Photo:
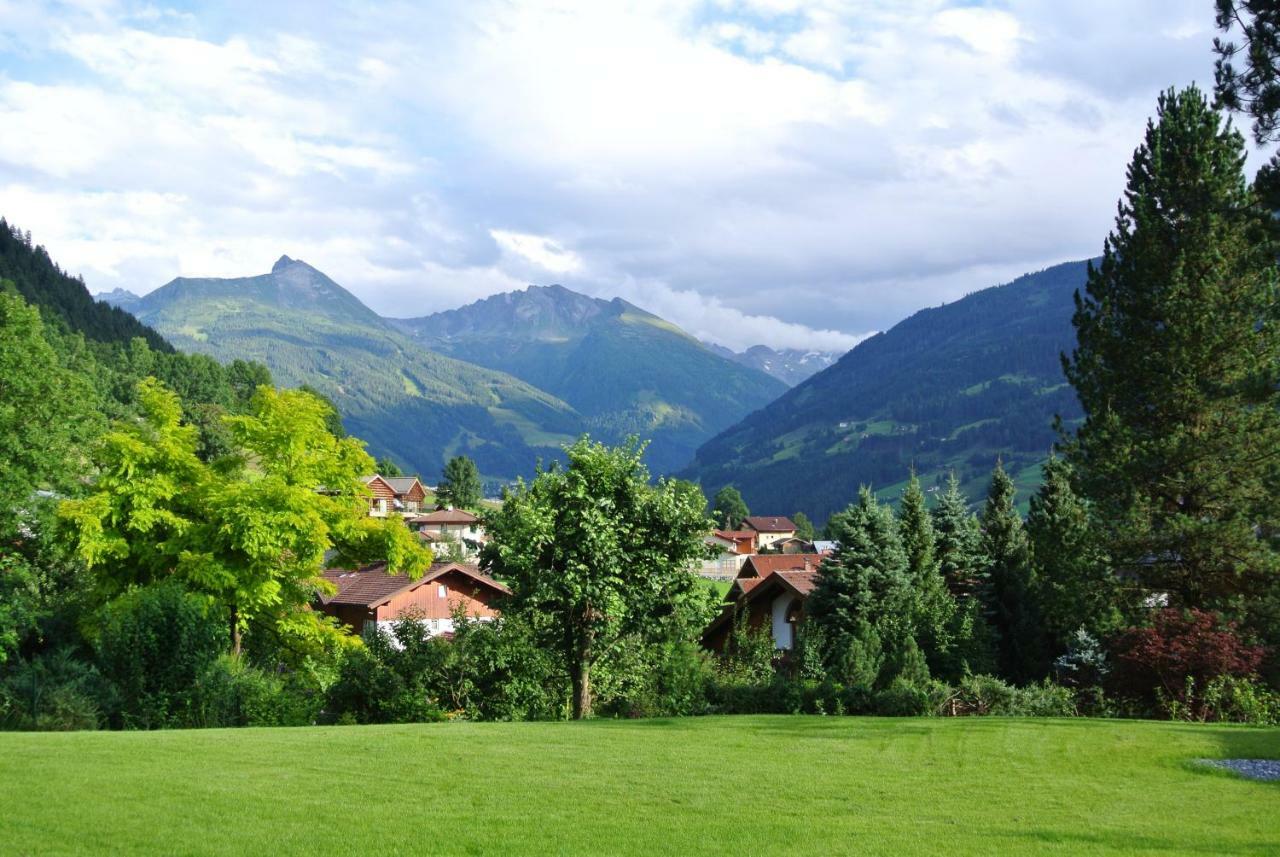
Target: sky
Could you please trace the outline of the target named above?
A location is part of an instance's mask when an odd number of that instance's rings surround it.
[[[841,350],[921,309],[1056,263],[1097,255],[1112,224],[1128,161],[1163,88],[1212,82],[1213,3],[1208,0],[1031,0],[984,3],[931,0],[572,0],[334,3],[226,0],[218,3],[0,0],[0,214],[25,230],[95,293],[120,287],[143,294],[178,276],[242,276],[263,273],[284,253],[320,268],[384,316],[415,317],[529,285],[557,283],[601,298],[624,297],[703,338],[738,349],[753,345]]]

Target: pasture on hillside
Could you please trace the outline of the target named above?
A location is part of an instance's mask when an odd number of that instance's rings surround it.
[[[1132,721],[1000,719],[885,719],[801,716],[746,716],[636,721],[485,723],[112,733],[0,734],[0,850],[7,854],[449,854],[1064,854],[1280,854],[1280,783],[1252,782],[1196,764],[1198,758],[1280,758],[1280,729]]]

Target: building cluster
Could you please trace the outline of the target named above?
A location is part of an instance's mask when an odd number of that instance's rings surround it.
[[[323,576],[337,588],[334,594],[321,597],[316,607],[361,634],[372,628],[386,629],[402,618],[411,617],[423,623],[431,634],[451,634],[458,613],[483,621],[496,618],[499,600],[510,593],[506,586],[483,573],[478,566],[479,553],[487,539],[480,517],[465,510],[427,504],[429,490],[415,477],[387,477],[376,475],[364,479],[371,492],[369,515],[376,517],[399,516],[443,560],[433,564],[426,574],[414,577],[388,573],[384,562],[359,569],[328,569]],[[754,631],[768,629],[777,649],[792,649],[806,600],[815,585],[820,563],[837,548],[834,542],[799,538],[795,524],[784,516],[748,516],[736,530],[716,529],[706,537],[706,544],[717,552],[696,570],[710,580],[731,581],[721,612],[703,634],[703,644],[716,652],[726,649],[737,622],[743,622]]]

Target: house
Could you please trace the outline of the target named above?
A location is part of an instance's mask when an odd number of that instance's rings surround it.
[[[816,585],[822,558],[819,554],[772,554],[751,556],[747,559],[727,594],[725,608],[703,633],[703,646],[720,653],[726,649],[736,621],[741,615],[749,628],[756,630],[768,628],[776,648],[789,651],[795,644],[796,629],[803,620],[805,601]]]
[[[706,560],[698,570],[700,575],[714,579],[731,579],[735,577],[748,556],[755,554],[755,533],[750,531],[732,531],[716,529],[704,540],[707,545],[718,550],[717,556]]]
[[[336,593],[318,597],[318,608],[360,634],[372,628],[387,628],[402,617],[412,617],[426,624],[432,634],[452,633],[454,612],[461,608],[468,616],[489,621],[498,615],[496,603],[511,592],[507,587],[484,574],[474,565],[458,563],[434,563],[425,575],[414,577],[387,573],[385,562],[356,570],[330,569],[323,573],[324,578],[338,587]]]
[[[813,543],[796,536],[791,536],[774,542],[771,546],[772,550],[780,553],[793,554],[809,553],[814,552]]]
[[[462,509],[440,508],[433,511],[409,517],[406,522],[424,538],[436,543],[445,542],[454,542],[460,545],[466,553],[473,556],[477,554],[487,539],[480,519],[477,515]]]
[[[408,517],[419,514],[427,494],[425,487],[417,477],[386,477],[376,474],[372,476],[362,477],[362,481],[372,492],[370,515],[376,517],[385,517],[393,512]]]
[[[789,518],[777,516],[750,516],[745,518],[742,524],[743,529],[753,531],[756,535],[756,546],[759,551],[770,547],[777,542],[792,538],[796,535],[796,526]]]

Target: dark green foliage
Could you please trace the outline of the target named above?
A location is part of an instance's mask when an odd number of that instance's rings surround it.
[[[142,338],[154,351],[169,352],[173,350],[160,334],[142,324],[127,312],[98,301],[91,296],[80,279],[69,276],[53,262],[43,247],[32,246],[29,234],[24,235],[4,219],[0,219],[0,280],[8,280],[14,283],[19,294],[30,304],[39,308],[47,320],[55,320],[71,331],[98,342],[126,346],[133,338]]]
[[[796,537],[806,541],[813,541],[816,537],[816,531],[814,526],[810,519],[802,512],[795,512],[791,517],[792,522],[796,525]]]
[[[1100,540],[1119,572],[1134,577],[1147,592],[1167,592],[1175,606],[1227,609],[1240,617],[1242,605],[1261,597],[1275,585],[1277,571],[1275,498],[1280,494],[1280,390],[1276,356],[1280,351],[1280,303],[1276,299],[1275,252],[1268,238],[1269,216],[1245,183],[1245,145],[1194,87],[1179,93],[1165,93],[1128,170],[1128,185],[1100,265],[1092,268],[1074,318],[1080,344],[1064,365],[1087,416],[1066,448],[1083,496],[1091,503]]]
[[[1217,28],[1230,34],[1238,25],[1242,41],[1238,43],[1220,38],[1214,38],[1214,51],[1219,55],[1215,65],[1215,89],[1217,106],[1233,111],[1247,113],[1253,120],[1253,137],[1260,144],[1276,141],[1280,120],[1280,5],[1273,0],[1215,0]],[[1237,66],[1236,59],[1243,59],[1243,66]]]
[[[1014,485],[999,462],[993,471],[989,492],[980,520],[983,536],[982,549],[988,563],[986,580],[979,591],[985,614],[994,631],[997,663],[1000,674],[1020,683],[1043,676],[1048,668],[1048,657],[1043,638],[1043,626],[1034,598],[1035,589],[1028,542],[1022,520],[1014,506]]]
[[[402,471],[392,458],[384,456],[377,459],[375,463],[376,472],[380,475],[387,477],[398,477],[404,475]]]
[[[787,390],[786,384],[762,372],[724,358],[673,325],[621,299],[606,301],[578,294],[558,285],[493,296],[468,306],[418,319],[393,321],[432,350],[514,376],[565,401],[586,419],[585,426],[595,438],[615,445],[634,433],[651,441],[646,455],[655,473],[670,473],[688,464],[699,444]]]
[[[862,342],[833,365],[701,446],[693,463],[682,475],[699,480],[709,495],[728,483],[735,485],[752,508],[799,509],[817,521],[846,506],[861,485],[893,486],[914,466],[926,489],[942,484],[953,470],[971,499],[981,498],[991,461],[1000,455],[1015,476],[1036,466],[1054,442],[1053,417],[1059,413],[1070,423],[1081,411],[1063,376],[1058,354],[1073,344],[1071,293],[1085,281],[1085,262],[1072,262],[1022,277],[1007,285],[986,289],[944,306],[918,312],[887,331]]]
[[[446,463],[443,474],[436,491],[439,501],[457,508],[476,508],[482,497],[482,486],[478,469],[475,462],[467,456],[454,456]]]
[[[168,581],[130,591],[104,608],[95,644],[98,668],[116,691],[106,710],[114,726],[146,729],[183,727],[198,722],[197,681],[229,647],[226,616],[213,611],[207,599],[191,594],[175,581]]]
[[[65,731],[94,729],[100,726],[102,718],[98,700],[110,694],[94,667],[70,649],[64,647],[10,664],[10,668],[0,679],[0,726],[7,729],[46,731]]]
[[[364,638],[365,646],[350,651],[344,659],[337,682],[329,689],[326,711],[330,718],[343,723],[397,723],[438,721],[446,717],[431,687],[431,677],[439,671],[446,656],[444,641],[431,637],[425,626],[409,617],[395,623],[392,635],[373,629]]]
[[[190,725],[196,727],[297,726],[310,725],[316,722],[323,698],[311,688],[305,687],[296,673],[269,672],[253,666],[241,657],[224,655],[213,662],[197,679]]]
[[[735,530],[750,513],[749,509],[738,490],[732,486],[725,486],[716,493],[712,503],[711,516],[719,527],[728,530]]]
[[[913,620],[915,640],[923,651],[933,675],[946,675],[953,660],[953,640],[956,606],[942,573],[933,521],[919,481],[913,474],[898,508],[898,528],[907,558],[907,572],[914,595],[916,614]]]

